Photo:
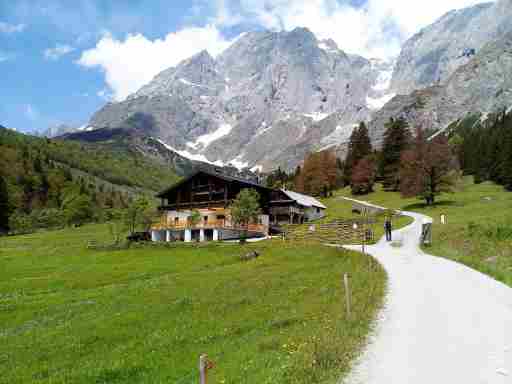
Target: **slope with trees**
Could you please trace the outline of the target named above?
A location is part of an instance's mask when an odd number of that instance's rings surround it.
[[[150,161],[137,153],[121,150],[111,150],[93,145],[59,140],[52,140],[24,135],[4,128],[0,128],[0,175],[5,184],[4,191],[0,191],[0,205],[7,208],[2,210],[2,222],[7,221],[4,216],[8,215],[8,226],[14,232],[28,232],[41,228],[60,227],[66,225],[80,225],[85,222],[108,220],[116,209],[125,209],[134,196],[145,193],[149,194],[173,183],[178,179],[174,172]],[[1,223],[4,232],[7,224]]]
[[[457,137],[458,145],[459,149],[458,154],[464,174],[473,175],[476,183],[480,183],[484,181],[491,181],[504,186],[507,190],[512,191],[512,112],[503,111],[497,114],[488,116],[487,119],[477,116],[472,116],[456,123],[452,130],[452,138]]]

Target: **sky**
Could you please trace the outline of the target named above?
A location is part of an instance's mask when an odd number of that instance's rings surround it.
[[[399,0],[107,0],[0,0],[0,124],[26,132],[33,132],[60,124],[66,124],[76,127],[85,126],[93,113],[110,101],[121,101],[148,82],[161,71],[204,49],[214,56],[218,55],[238,38],[241,33],[258,30],[291,30],[297,27],[307,27],[320,39],[333,38],[341,49],[370,58],[374,57],[389,59],[399,54],[402,42],[450,10],[474,5],[482,0],[435,0],[423,1]]]

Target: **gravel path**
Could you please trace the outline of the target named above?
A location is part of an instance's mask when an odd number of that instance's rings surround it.
[[[412,225],[393,233],[394,239],[402,237],[403,245],[399,248],[393,248],[384,240],[373,246],[368,247],[368,251],[385,267],[389,277],[389,284],[386,305],[380,314],[374,335],[370,337],[368,346],[344,382],[348,384],[469,384],[473,383],[512,384],[512,289],[474,270],[449,260],[428,255],[421,251],[418,244],[423,220],[430,218],[416,213],[402,212],[416,220]],[[360,246],[347,248],[361,250]]]

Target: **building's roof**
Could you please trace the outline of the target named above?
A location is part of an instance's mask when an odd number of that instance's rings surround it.
[[[181,180],[175,184],[156,195],[158,198],[162,197],[188,181],[193,178],[202,173],[205,174],[222,179],[229,182],[235,182],[239,183],[255,188],[261,189],[272,190],[271,189],[255,182],[241,178],[230,176],[222,173],[212,172],[202,169],[195,172],[191,175]]]
[[[300,205],[307,207],[316,207],[324,209],[328,208],[316,199],[310,196],[287,190],[282,189],[281,191],[286,194],[289,198],[295,201]]]

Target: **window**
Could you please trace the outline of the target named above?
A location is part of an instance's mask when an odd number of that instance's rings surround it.
[[[317,214],[320,214],[321,212],[320,208],[317,207],[316,210],[317,210]]]
[[[175,226],[178,226],[179,224],[179,217],[175,217],[174,220]]]
[[[204,216],[204,223],[206,224],[208,221],[208,216]]]

